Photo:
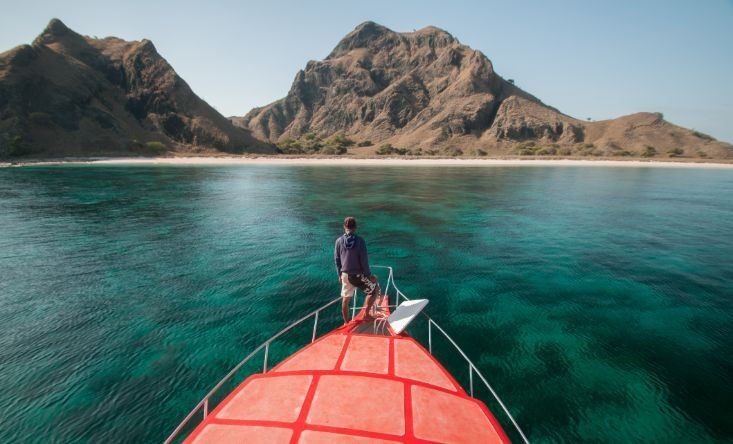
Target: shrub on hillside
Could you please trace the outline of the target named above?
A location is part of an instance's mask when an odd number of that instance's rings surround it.
[[[166,152],[168,148],[164,143],[157,141],[149,141],[144,144],[144,145],[147,150],[152,152],[158,154]]]
[[[301,154],[304,152],[301,144],[297,141],[291,138],[287,138],[283,140],[276,143],[276,145],[282,153],[287,154]]]
[[[557,154],[557,150],[555,148],[551,147],[543,147],[536,152],[537,155],[544,156],[549,155],[553,155]]]
[[[324,141],[313,132],[308,132],[301,138],[297,140],[291,138],[287,138],[277,143],[277,146],[283,154],[326,154],[330,155],[335,154],[345,154],[348,147],[354,145],[354,141],[350,139],[342,134],[335,134]]]
[[[311,140],[304,140],[302,144],[303,144],[303,152],[312,154],[319,152],[323,146],[320,139],[313,139]]]
[[[694,130],[692,130],[692,134],[695,136],[704,140],[710,140],[708,141],[714,140],[714,138],[708,135],[698,131]]]
[[[325,145],[325,146],[321,148],[320,152],[321,154],[332,155],[339,155],[346,154],[347,152],[347,148],[341,145]]]
[[[373,144],[371,140],[364,140],[366,141],[362,141],[358,142],[357,146],[360,147],[364,147],[373,146]]]
[[[10,137],[6,139],[7,153],[8,157],[17,157],[29,154],[31,153],[30,145],[19,135],[15,135]]]
[[[654,157],[657,153],[656,149],[652,146],[646,146],[644,150],[642,151],[641,156],[642,157]]]
[[[619,156],[623,157],[630,156],[633,154],[630,151],[626,150],[614,150],[612,154],[614,156]]]
[[[668,152],[669,157],[679,157],[683,155],[684,154],[684,150],[681,148],[672,148],[674,149],[670,149]]]
[[[49,113],[41,112],[32,112],[28,115],[31,122],[37,125],[45,127],[53,127],[54,123],[52,118]]]
[[[347,147],[354,145],[353,141],[342,134],[336,134],[327,139],[324,143],[323,148],[321,148],[321,152],[325,154],[343,154],[347,152]]]
[[[325,141],[325,145],[338,145],[346,147],[354,145],[354,141],[348,138],[344,135],[339,133],[332,136]]]
[[[404,148],[400,148],[394,147],[390,144],[383,144],[374,152],[378,155],[387,155],[394,154],[399,155],[414,154],[412,151]]]
[[[524,141],[526,142],[521,142],[514,145],[514,150],[516,154],[523,155],[534,155],[538,149],[534,141]]]

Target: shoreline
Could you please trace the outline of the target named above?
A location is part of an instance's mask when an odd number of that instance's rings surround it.
[[[196,156],[184,156],[180,157],[106,157],[70,158],[17,162],[0,162],[0,167],[46,166],[53,165],[200,165],[204,166],[263,165],[364,166],[460,166],[479,167],[502,166],[588,166],[689,168],[733,169],[733,163],[715,162],[693,162],[662,160],[558,159],[478,158],[409,158],[387,157],[382,158],[366,157],[287,157],[262,156],[252,157],[238,156],[218,157]]]

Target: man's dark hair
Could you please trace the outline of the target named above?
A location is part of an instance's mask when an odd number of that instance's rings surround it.
[[[357,223],[355,218],[353,217],[346,217],[343,224],[346,229],[353,230],[357,228]]]

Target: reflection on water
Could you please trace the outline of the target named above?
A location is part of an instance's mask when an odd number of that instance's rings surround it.
[[[428,310],[459,342],[500,392],[533,441],[661,442],[731,440],[733,431],[726,409],[733,396],[733,270],[732,175],[730,171],[627,168],[536,167],[452,168],[252,166],[228,167],[128,167],[68,166],[0,170],[0,322],[5,329],[0,339],[4,420],[0,422],[2,441],[32,441],[41,435],[59,441],[160,441],[190,409],[243,355],[291,320],[338,295],[331,257],[333,241],[345,214],[357,215],[374,263],[394,265],[400,286],[408,295],[432,299]],[[438,356],[462,379],[463,364],[441,351]],[[293,337],[274,351],[281,357],[300,346]],[[416,324],[413,334],[424,335],[424,329]]]

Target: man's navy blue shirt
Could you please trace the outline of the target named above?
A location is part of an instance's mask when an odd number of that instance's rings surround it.
[[[367,247],[364,239],[352,233],[353,234],[345,234],[336,239],[335,245],[334,256],[335,265],[338,273],[346,273],[351,275],[362,274],[366,276],[371,276],[371,273],[368,261]]]

